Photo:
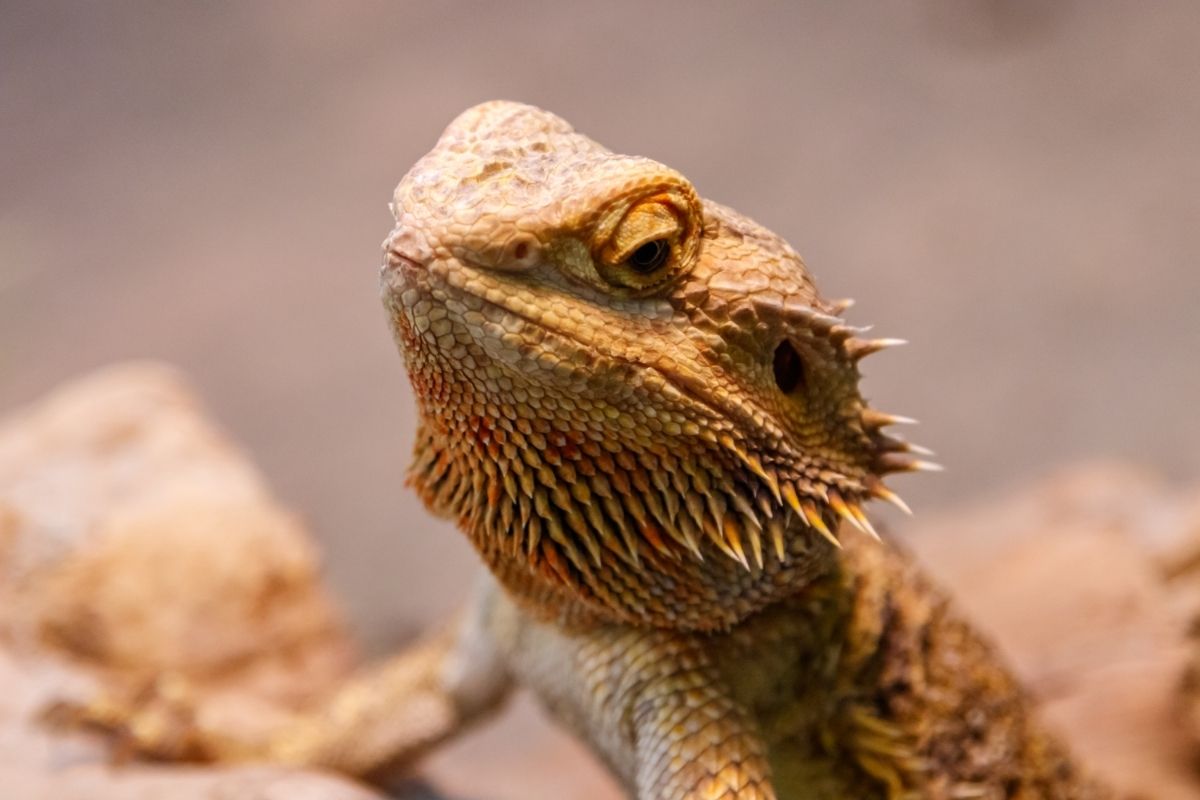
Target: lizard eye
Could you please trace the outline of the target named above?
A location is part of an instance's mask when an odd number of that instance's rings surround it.
[[[656,239],[641,245],[628,257],[627,262],[632,269],[641,274],[647,274],[655,271],[665,264],[670,254],[670,246],[666,239]]]
[[[623,211],[608,231],[600,237],[600,246],[594,251],[596,267],[602,279],[613,287],[640,292],[657,288],[688,268],[697,243],[696,225],[682,199],[669,192],[663,192],[634,203]]]

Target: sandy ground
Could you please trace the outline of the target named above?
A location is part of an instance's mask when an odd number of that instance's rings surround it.
[[[1189,0],[1155,3],[928,0],[924,2],[725,5],[682,3],[385,4],[373,3],[136,4],[0,3],[0,411],[26,403],[65,377],[131,355],[167,358],[192,373],[219,418],[251,448],[287,503],[306,514],[324,543],[331,577],[364,634],[379,648],[449,611],[466,591],[475,559],[451,528],[428,517],[401,483],[413,432],[413,404],[377,302],[376,272],[392,186],[456,113],[480,100],[503,97],[543,104],[613,149],[656,157],[688,174],[704,194],[748,213],[787,236],[805,256],[829,296],[856,296],[855,320],[912,340],[912,347],[869,363],[867,390],[880,407],[923,419],[918,439],[938,451],[949,472],[901,485],[918,510],[974,497],[1093,453],[1127,457],[1176,476],[1200,474],[1200,428],[1192,414],[1200,391],[1200,268],[1200,6]]]

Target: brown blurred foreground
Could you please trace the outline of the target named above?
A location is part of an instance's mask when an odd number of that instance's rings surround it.
[[[115,367],[62,388],[35,406],[0,423],[0,770],[0,783],[13,798],[229,798],[361,800],[374,794],[339,778],[268,767],[221,769],[132,764],[109,768],[101,745],[81,737],[52,737],[31,721],[54,699],[92,697],[97,688],[126,686],[169,674],[197,697],[200,724],[248,730],[271,724],[336,684],[356,663],[349,637],[325,588],[309,533],[272,498],[258,472],[208,419],[176,372],[162,366],[136,364]],[[1174,492],[1149,475],[1116,464],[1075,468],[999,501],[924,521],[918,543],[923,559],[981,625],[998,639],[1055,724],[1089,766],[1137,797],[1188,798],[1199,792],[1198,741],[1187,730],[1183,675],[1193,648],[1186,631],[1200,601],[1200,576],[1189,572],[1168,580],[1168,564],[1194,565],[1200,542],[1200,491]],[[616,788],[576,745],[530,721],[526,711],[506,714],[483,748],[469,739],[432,758],[423,771],[442,791],[471,798],[616,798]]]

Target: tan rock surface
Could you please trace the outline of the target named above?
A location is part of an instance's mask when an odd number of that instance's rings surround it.
[[[350,641],[319,579],[317,557],[303,527],[272,500],[256,470],[205,417],[176,374],[163,366],[139,364],[115,367],[64,387],[42,402],[0,424],[0,629],[8,646],[0,649],[0,782],[12,798],[300,798],[338,800],[372,796],[340,779],[273,768],[214,770],[136,765],[109,770],[103,749],[80,738],[50,737],[30,720],[55,698],[88,696],[97,683],[129,683],[168,673],[187,681],[204,700],[202,712],[222,717],[257,712],[265,719],[326,688],[352,665]]]

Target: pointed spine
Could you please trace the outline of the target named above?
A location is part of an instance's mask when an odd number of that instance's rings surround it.
[[[856,362],[870,355],[889,348],[908,344],[907,340],[895,338],[866,339],[850,338],[845,341],[844,346],[846,354],[851,360]]]

